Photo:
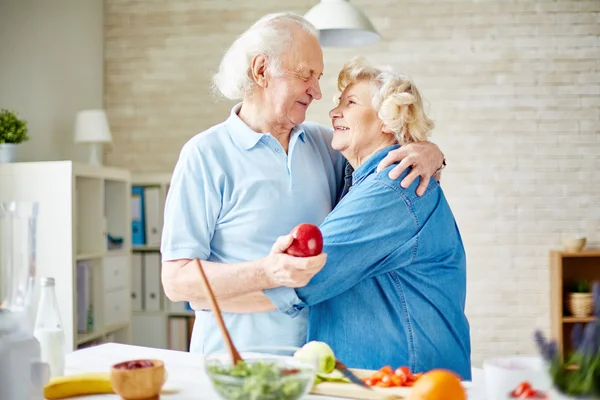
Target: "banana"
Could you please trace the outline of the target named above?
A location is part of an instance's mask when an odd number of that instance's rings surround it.
[[[53,400],[64,399],[82,395],[101,394],[114,393],[111,385],[109,373],[81,373],[78,374],[52,378],[48,384],[44,387],[44,395],[47,400]]]

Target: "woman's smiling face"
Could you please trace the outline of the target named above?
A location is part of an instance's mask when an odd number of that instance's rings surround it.
[[[372,154],[383,146],[395,143],[393,135],[384,132],[384,124],[378,116],[377,110],[373,107],[371,85],[368,80],[361,80],[347,86],[341,94],[338,106],[331,110],[329,114],[331,118],[334,131],[332,143],[332,147],[341,152],[355,168],[354,161],[359,165]]]

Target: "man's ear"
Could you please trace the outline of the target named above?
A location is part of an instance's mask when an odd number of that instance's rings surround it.
[[[253,59],[251,65],[250,73],[253,80],[257,85],[263,88],[267,86],[267,82],[265,74],[267,68],[267,64],[268,60],[266,56],[262,54],[257,54]]]

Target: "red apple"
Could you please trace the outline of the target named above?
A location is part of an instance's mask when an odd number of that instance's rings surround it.
[[[315,256],[321,253],[323,248],[323,239],[322,234],[319,228],[312,224],[304,223],[295,227],[291,232],[294,239],[292,243],[285,252],[288,254],[297,257],[308,257]]]

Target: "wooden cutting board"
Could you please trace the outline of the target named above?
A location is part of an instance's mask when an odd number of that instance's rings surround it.
[[[373,391],[352,383],[336,382],[321,382],[312,389],[311,394],[348,398],[363,400],[380,400],[405,399],[410,395],[411,387],[397,387],[389,388],[373,387]],[[350,369],[358,378],[362,379],[370,376],[376,371],[370,370],[354,369]]]
[[[352,383],[332,382],[321,382],[312,389],[311,394],[355,399],[362,400],[383,400],[406,399],[410,396],[412,388],[408,387],[395,387],[389,388],[373,387],[373,391]],[[374,370],[354,369],[350,369],[357,377],[361,379],[369,377],[375,372]],[[463,386],[467,392],[473,387],[472,383],[467,381],[462,381]]]

